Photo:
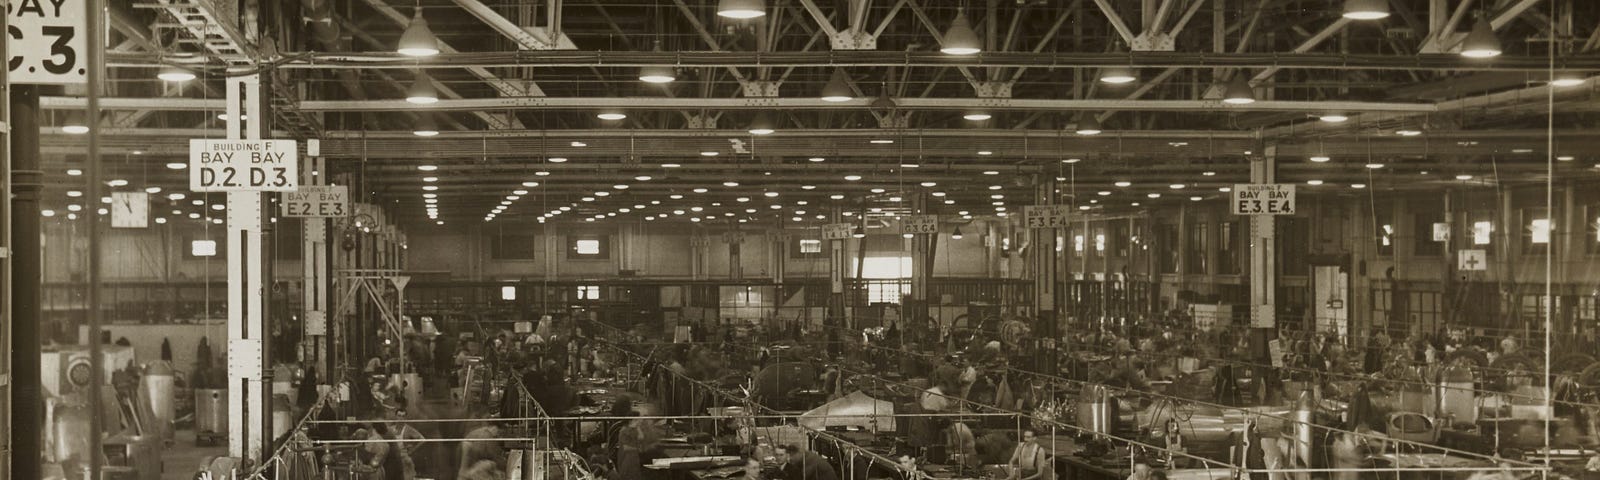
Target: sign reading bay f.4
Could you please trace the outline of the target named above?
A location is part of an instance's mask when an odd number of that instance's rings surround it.
[[[284,193],[281,200],[283,217],[344,217],[349,215],[349,199],[348,186],[302,186],[297,191]]]
[[[1292,215],[1296,214],[1295,188],[1294,184],[1235,184],[1232,190],[1232,212],[1236,215]]]
[[[7,18],[9,80],[14,83],[33,84],[87,84],[87,18],[86,0],[5,0],[5,11]]]
[[[1069,219],[1070,205],[1031,205],[1024,207],[1024,217],[1027,228],[1056,228],[1069,226]]]
[[[938,215],[910,215],[902,218],[900,223],[901,233],[920,234],[931,234],[938,233]]]
[[[190,190],[197,192],[261,191],[291,192],[297,190],[299,181],[297,147],[295,140],[252,140],[190,139]]]

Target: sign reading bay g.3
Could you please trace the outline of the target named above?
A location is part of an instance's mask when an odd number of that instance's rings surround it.
[[[1295,188],[1294,184],[1237,184],[1233,186],[1232,212],[1236,215],[1292,215],[1296,214]]]
[[[297,146],[295,140],[250,140],[190,139],[190,190],[197,192],[257,191],[273,191],[282,192],[295,191],[299,185]]]

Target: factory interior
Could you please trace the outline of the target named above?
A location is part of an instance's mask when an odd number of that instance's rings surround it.
[[[1003,480],[1600,480],[1600,57],[1600,0],[9,0],[0,37],[10,58],[0,87],[0,480]]]

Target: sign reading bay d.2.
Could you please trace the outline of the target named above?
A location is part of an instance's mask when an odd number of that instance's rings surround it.
[[[1235,184],[1232,190],[1232,213],[1236,215],[1292,215],[1296,213],[1295,188],[1294,184]]]
[[[295,140],[246,140],[190,139],[190,190],[198,192],[255,191],[296,191],[299,182],[297,147]]]
[[[5,11],[7,18],[9,80],[14,83],[35,84],[87,84],[87,53],[86,0],[5,0]]]

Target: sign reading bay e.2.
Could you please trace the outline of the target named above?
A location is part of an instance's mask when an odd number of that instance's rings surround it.
[[[1024,207],[1024,217],[1027,228],[1052,228],[1067,227],[1070,221],[1069,219],[1070,205],[1030,205]]]
[[[1232,213],[1236,215],[1292,215],[1296,214],[1295,186],[1291,184],[1235,184],[1233,190]]]
[[[348,187],[344,186],[303,186],[294,192],[285,192],[281,198],[282,214],[286,217],[344,217],[350,215]]]
[[[190,190],[197,192],[259,191],[290,192],[299,188],[297,145],[294,140],[254,140],[190,139]]]
[[[9,80],[14,83],[31,84],[86,84],[87,80],[87,13],[86,0],[5,0],[5,11],[7,18]]]

